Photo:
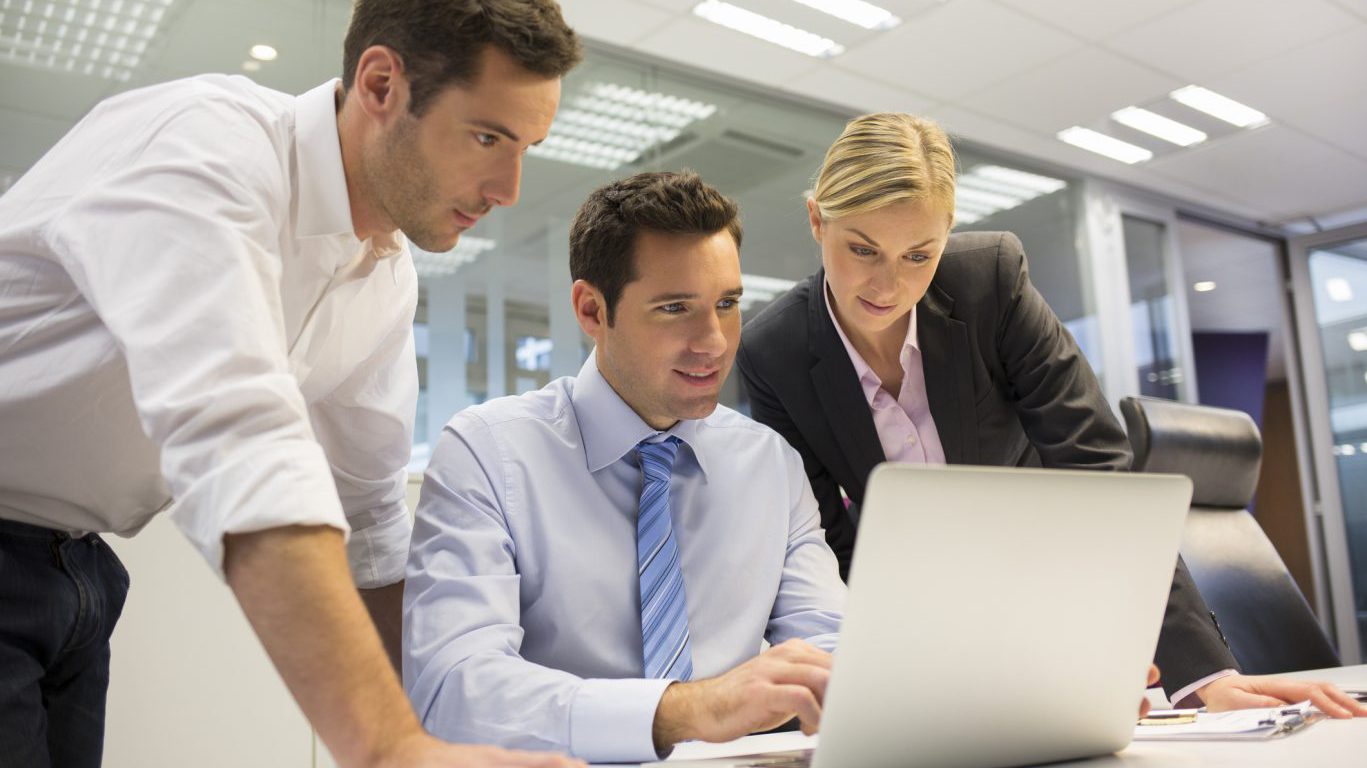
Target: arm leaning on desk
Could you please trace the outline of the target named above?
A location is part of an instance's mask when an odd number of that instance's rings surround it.
[[[1057,764],[1073,768],[1097,768],[1101,766],[1135,768],[1338,768],[1361,764],[1367,754],[1367,719],[1358,718],[1350,720],[1325,720],[1286,737],[1256,742],[1135,742],[1117,754]],[[725,744],[684,744],[679,746],[667,762],[752,754],[759,752],[799,749],[815,746],[818,737],[809,737],[793,732],[749,737]],[[1345,690],[1367,690],[1367,664],[1294,673],[1286,677],[1334,683]],[[908,734],[908,754],[914,754],[914,736]]]

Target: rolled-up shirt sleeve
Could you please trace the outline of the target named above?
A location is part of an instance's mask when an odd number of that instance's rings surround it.
[[[438,439],[424,482],[409,559],[404,601],[404,685],[425,728],[438,737],[455,742],[486,743],[515,748],[562,751],[592,762],[640,762],[657,760],[652,734],[655,710],[670,680],[618,679],[586,679],[521,658],[520,579],[516,566],[517,548],[504,513],[506,488],[499,465],[499,447],[480,420],[460,413]]]
[[[403,580],[412,529],[405,498],[418,386],[411,313],[403,313],[370,360],[365,361],[337,390],[311,407],[312,424],[319,440],[326,450],[339,498],[352,532],[347,544],[348,559],[355,582],[359,588],[378,588]],[[403,279],[416,281],[406,257],[395,256],[404,260],[390,267],[404,272]]]
[[[142,146],[139,160],[95,183],[69,201],[44,232],[47,243],[114,338],[126,360],[133,398],[143,430],[160,449],[160,469],[176,501],[173,517],[180,528],[221,575],[225,535],[292,525],[324,525],[348,530],[327,460],[312,431],[304,398],[288,368],[280,293],[279,218],[290,212],[287,172],[257,119],[226,103],[201,103],[177,116],[158,115],[161,125]],[[214,137],[214,152],[204,149],[204,137]]]
[[[846,596],[846,587],[840,576],[836,558],[827,544],[820,523],[820,512],[806,476],[800,455],[785,443],[781,447],[783,464],[787,469],[789,508],[789,527],[787,549],[778,591],[766,633],[766,640],[775,645],[792,638],[802,639],[823,650],[834,651],[837,644]]]

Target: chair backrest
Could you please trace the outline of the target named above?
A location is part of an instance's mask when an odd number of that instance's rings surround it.
[[[1271,542],[1247,510],[1256,488],[1262,449],[1260,433],[1251,418],[1243,412],[1149,398],[1124,398],[1120,404],[1134,452],[1133,471],[1181,473],[1193,480],[1193,497],[1181,553],[1203,598],[1216,615],[1232,651],[1245,674],[1264,674],[1337,666],[1340,660]]]

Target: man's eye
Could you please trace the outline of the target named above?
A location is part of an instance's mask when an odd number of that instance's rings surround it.
[[[672,304],[662,305],[659,309],[667,314],[679,314],[685,311],[685,306],[681,303],[670,303]]]
[[[478,143],[482,146],[489,147],[494,145],[498,142],[498,137],[492,134],[486,133],[476,133],[475,136]]]
[[[731,309],[737,307],[739,304],[739,300],[735,298],[728,298],[720,301],[717,306],[721,309]]]

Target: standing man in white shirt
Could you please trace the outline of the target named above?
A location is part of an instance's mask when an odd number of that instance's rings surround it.
[[[740,339],[740,226],[735,205],[691,173],[643,173],[596,190],[579,211],[570,232],[571,300],[580,326],[597,345],[577,376],[558,379],[539,391],[492,401],[458,413],[440,436],[425,480],[409,563],[404,622],[405,685],[425,725],[440,737],[562,752],[595,762],[649,762],[683,739],[725,741],[799,717],[806,732],[816,730],[845,597],[834,554],[827,546],[801,459],[779,434],[717,403]],[[761,655],[762,638],[775,646]]]
[[[237,77],[203,76],[127,92],[96,107],[0,200],[0,739],[7,765],[96,766],[101,760],[110,635],[128,589],[128,575],[98,533],[133,534],[164,509],[229,585],[289,688],[332,753],[346,766],[415,765],[568,765],[566,759],[444,744],[425,733],[404,697],[380,635],[396,638],[410,525],[403,501],[417,388],[411,324],[417,299],[416,276],[403,235],[428,251],[446,251],[491,208],[517,202],[523,152],[548,134],[560,95],[560,79],[581,58],[579,43],[552,0],[358,0],[345,43],[342,77],[295,98]]]

